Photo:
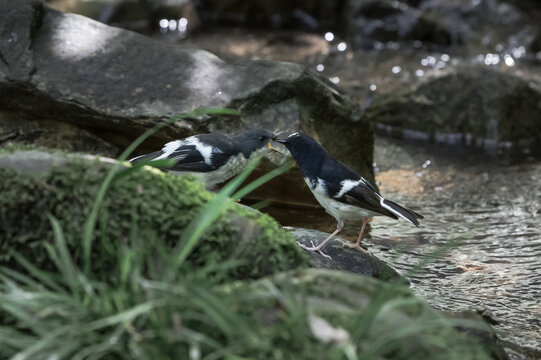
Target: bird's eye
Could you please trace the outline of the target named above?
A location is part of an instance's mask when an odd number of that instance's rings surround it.
[[[264,141],[265,139],[265,137],[263,136],[261,136],[257,139],[260,141]]]

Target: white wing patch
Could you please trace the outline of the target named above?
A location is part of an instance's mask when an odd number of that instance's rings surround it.
[[[325,183],[323,179],[319,178],[317,180],[317,185],[314,191],[319,193],[326,194],[327,194],[327,191]]]
[[[177,149],[183,145],[184,145],[185,140],[177,140],[165,144],[161,151],[165,153],[153,159],[154,160],[159,160],[167,158]],[[187,140],[190,138],[186,139]]]
[[[178,140],[170,142],[164,145],[162,149],[163,154],[155,158],[154,160],[157,160],[169,158],[171,154],[183,146],[194,146],[196,150],[200,153],[204,160],[206,164],[210,165],[211,163],[213,148],[212,146],[202,143],[196,136],[192,136],[187,138],[183,140]],[[176,160],[180,160],[186,157],[188,155],[186,154],[175,157]],[[222,152],[221,150],[215,151],[217,153]]]
[[[347,179],[349,180],[344,180],[340,182],[341,187],[339,192],[338,194],[333,197],[335,198],[341,198],[344,194],[348,192],[352,189],[360,184],[361,180],[357,180],[357,181]]]
[[[209,145],[204,144],[196,137],[193,137],[189,138],[190,142],[186,144],[193,145],[194,145],[197,151],[201,154],[204,159],[205,163],[209,165],[211,164],[212,153],[213,147]]]

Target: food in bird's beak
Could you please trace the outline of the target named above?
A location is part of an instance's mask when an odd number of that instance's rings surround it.
[[[278,149],[271,145],[271,143],[270,141],[267,145],[268,149],[270,149],[272,151],[279,153],[283,155],[286,155],[286,153],[284,153],[284,151]]]

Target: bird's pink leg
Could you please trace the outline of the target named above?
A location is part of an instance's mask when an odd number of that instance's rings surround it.
[[[364,217],[363,222],[359,235],[356,242],[353,244],[352,244],[348,241],[342,241],[342,244],[351,248],[357,248],[361,251],[366,251],[366,250],[362,248],[360,244],[362,239],[362,236],[364,232],[368,219]]]
[[[337,227],[335,231],[331,234],[317,246],[316,247],[312,241],[311,240],[312,247],[308,247],[301,243],[297,242],[298,245],[305,250],[313,252],[316,252],[325,257],[332,259],[330,256],[323,253],[321,249],[323,245],[329,241],[331,239],[343,229],[343,226],[337,225]]]

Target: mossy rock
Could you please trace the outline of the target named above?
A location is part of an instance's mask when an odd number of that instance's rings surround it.
[[[244,282],[225,287],[226,296],[233,293],[254,293],[259,289],[261,293],[270,288],[284,300],[278,303],[274,297],[260,297],[260,301],[242,307],[242,311],[249,313],[266,328],[274,344],[272,355],[250,354],[249,359],[281,358],[276,353],[281,353],[285,358],[308,359],[335,359],[358,358],[389,359],[507,359],[490,326],[482,321],[470,321],[450,320],[443,313],[428,306],[422,299],[416,298],[411,289],[399,282],[386,282],[376,279],[340,271],[325,269],[304,269],[275,275],[252,282]],[[285,329],[295,316],[307,316],[307,329],[298,329],[298,339],[278,335],[288,333]],[[465,330],[472,328],[483,334],[491,334],[493,341],[487,344],[483,336],[473,336]],[[311,333],[312,337],[307,339],[306,332]]]
[[[52,268],[44,244],[53,242],[53,233],[48,213],[59,220],[68,246],[76,261],[81,261],[81,241],[84,226],[97,193],[114,160],[106,162],[95,157],[32,150],[0,153],[0,264],[11,265],[15,264],[11,250],[15,250],[40,267]],[[205,190],[202,184],[189,177],[178,177],[147,168],[130,173],[112,184],[105,196],[93,238],[93,270],[107,274],[108,263],[118,261],[119,248],[131,240],[140,243],[142,253],[151,255],[156,247],[164,242],[173,247],[181,240],[186,227],[198,217],[201,207],[216,195]],[[231,259],[242,262],[240,266],[230,269],[226,276],[239,279],[256,278],[276,272],[308,265],[309,259],[298,247],[290,234],[282,229],[273,219],[256,211],[246,210],[228,199],[220,216],[205,232],[200,241],[188,258],[188,267],[214,266]]]

